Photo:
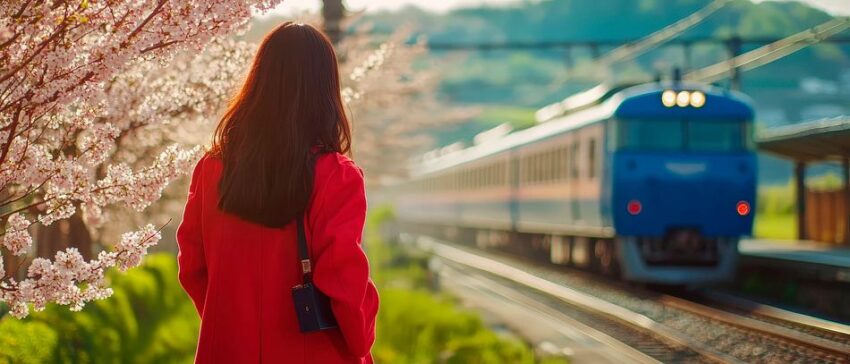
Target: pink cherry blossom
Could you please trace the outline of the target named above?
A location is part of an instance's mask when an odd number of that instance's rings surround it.
[[[10,216],[6,225],[6,230],[3,239],[3,246],[7,249],[14,255],[23,255],[27,253],[32,243],[32,238],[29,233],[28,230],[30,223],[21,213],[15,213]]]

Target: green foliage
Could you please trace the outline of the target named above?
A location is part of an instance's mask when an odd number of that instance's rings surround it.
[[[36,364],[49,362],[58,346],[57,333],[50,328],[47,324],[39,322],[24,322],[9,318],[0,321],[0,358],[0,364],[9,364],[13,363],[28,364]]]
[[[493,332],[486,328],[478,316],[458,309],[455,302],[444,296],[438,296],[423,290],[412,290],[388,288],[381,291],[382,305],[377,329],[380,334],[374,352],[377,362],[430,363],[441,361],[448,363],[533,363],[534,359],[530,350],[521,343],[498,336]]]
[[[784,185],[771,185],[759,186],[757,193],[757,198],[756,209],[754,219],[754,229],[753,233],[755,237],[766,239],[795,239],[797,234],[796,230],[795,197],[795,185],[793,181],[790,181]]]
[[[839,174],[833,171],[829,171],[822,175],[812,178],[808,178],[806,182],[808,188],[820,190],[837,190],[841,189],[844,183],[842,177],[839,176]]]
[[[754,236],[761,239],[782,240],[790,240],[797,239],[797,225],[796,214],[785,214],[781,215],[773,214],[756,214],[754,222]]]
[[[787,215],[795,213],[796,194],[794,181],[790,181],[784,185],[771,185],[759,186],[757,193],[756,216],[763,215]]]
[[[113,272],[109,274],[114,292],[113,297],[87,305],[81,312],[70,312],[66,307],[52,306],[21,321],[8,316],[0,320],[0,343],[4,343],[0,362],[21,363],[33,362],[42,363],[116,363],[191,362],[194,355],[199,325],[198,316],[191,302],[182,290],[177,279],[177,266],[174,256],[167,254],[155,254],[147,257],[143,265],[124,274]],[[11,340],[10,345],[6,346],[3,340]]]

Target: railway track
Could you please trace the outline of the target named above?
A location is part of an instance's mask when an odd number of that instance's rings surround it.
[[[775,309],[763,307],[757,310],[742,308],[728,310],[668,295],[627,288],[623,286],[591,279],[582,274],[574,274],[524,260],[471,249],[420,236],[415,243],[422,249],[428,250],[455,269],[463,270],[488,284],[501,286],[519,293],[528,301],[545,304],[550,309],[595,328],[650,357],[662,362],[787,363],[850,363],[850,329],[844,326],[799,315],[787,315]]]

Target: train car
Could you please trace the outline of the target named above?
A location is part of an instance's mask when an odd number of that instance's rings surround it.
[[[667,284],[698,284],[732,278],[736,269],[738,239],[751,234],[756,183],[756,160],[751,140],[754,111],[748,99],[742,94],[702,84],[671,82],[592,90],[538,111],[541,124],[477,145],[423,160],[413,168],[413,178],[392,188],[396,212],[400,222],[411,223],[484,246],[501,246],[517,252],[547,256],[554,263],[567,264],[620,274],[625,280]]]

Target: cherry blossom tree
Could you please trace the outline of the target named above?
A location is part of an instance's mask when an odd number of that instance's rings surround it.
[[[179,123],[181,118],[199,114],[191,110],[205,110],[204,96],[195,93],[217,81],[214,77],[189,87],[199,76],[176,68],[169,73],[167,66],[184,51],[199,52],[207,45],[244,25],[254,9],[265,12],[281,0],[131,0],[93,1],[6,0],[0,3],[0,220],[4,227],[0,240],[6,254],[23,257],[32,249],[31,229],[78,216],[93,224],[103,219],[103,208],[118,205],[141,211],[158,199],[166,184],[189,171],[202,150],[198,147],[186,149],[174,144],[140,156],[130,148],[115,149],[124,144],[159,146],[167,133],[168,123]],[[103,274],[110,266],[125,270],[139,264],[146,251],[160,239],[159,229],[151,224],[123,235],[112,251],[102,251],[95,259],[87,261],[76,247],[57,252],[53,260],[42,257],[33,259],[21,281],[0,266],[0,301],[9,305],[13,317],[25,317],[31,306],[38,311],[51,302],[70,306],[72,310],[80,310],[86,302],[111,295]],[[162,72],[151,79],[144,76],[152,72]]]
[[[250,44],[228,37],[214,40],[200,55],[189,53],[180,54],[166,66],[146,62],[116,78],[107,87],[110,99],[117,98],[124,100],[124,116],[113,121],[121,130],[112,155],[107,160],[111,163],[125,163],[134,168],[140,168],[151,163],[153,158],[162,148],[176,143],[182,145],[203,145],[207,143],[226,103],[243,79],[255,50],[257,44]],[[79,223],[93,233],[93,239],[97,241],[110,241],[125,231],[146,221],[164,221],[179,216],[185,203],[188,178],[180,178],[166,188],[158,201],[140,213],[134,210],[114,206],[104,209],[102,214],[90,216],[82,214]]]
[[[353,152],[356,162],[367,172],[369,184],[375,186],[395,179],[407,177],[409,160],[423,153],[432,145],[432,139],[428,136],[434,129],[469,119],[477,113],[478,109],[448,105],[437,97],[437,88],[442,75],[439,64],[427,55],[426,42],[423,38],[410,43],[411,33],[405,29],[399,29],[383,40],[378,42],[364,30],[347,36],[337,45],[342,56],[341,72],[344,76],[343,83],[343,96],[347,103],[353,120]]]

